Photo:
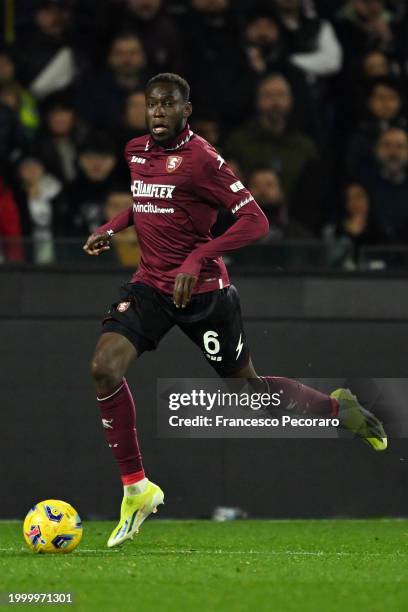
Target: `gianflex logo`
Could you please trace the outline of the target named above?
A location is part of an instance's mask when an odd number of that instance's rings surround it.
[[[175,188],[175,185],[157,184],[144,183],[142,180],[134,180],[131,186],[131,190],[134,197],[143,198],[172,199],[172,194]]]

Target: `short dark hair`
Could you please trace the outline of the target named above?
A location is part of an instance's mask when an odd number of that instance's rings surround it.
[[[169,83],[173,84],[177,87],[181,94],[185,102],[189,102],[190,91],[190,87],[187,81],[179,75],[174,73],[159,73],[153,77],[149,80],[146,86],[146,91],[150,89],[154,85],[158,83]]]

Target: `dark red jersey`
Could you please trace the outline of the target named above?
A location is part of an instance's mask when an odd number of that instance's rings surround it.
[[[141,261],[138,269],[132,278],[132,282],[140,281],[152,286],[165,293],[172,294],[176,275],[183,271],[197,276],[198,280],[193,293],[207,292],[229,285],[228,274],[221,255],[249,244],[268,232],[268,221],[250,193],[233,173],[224,160],[208,142],[193,133],[187,125],[170,147],[164,148],[155,144],[148,135],[131,140],[126,146],[125,155],[131,173],[131,190],[134,202],[133,206],[99,228],[95,233],[107,231],[112,234],[134,224],[138,235],[141,251]],[[213,239],[210,231],[217,218],[217,212],[220,206],[230,210],[237,220],[223,235]]]

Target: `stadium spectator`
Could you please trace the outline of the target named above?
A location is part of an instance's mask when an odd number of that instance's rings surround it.
[[[77,166],[78,148],[86,133],[86,128],[78,119],[73,105],[69,97],[55,94],[48,99],[45,107],[43,128],[36,141],[35,145],[37,150],[50,172],[55,176],[65,185],[73,181],[77,174]]]
[[[114,20],[113,27],[119,32],[125,29],[134,32],[140,39],[144,47],[148,63],[154,72],[165,72],[170,71],[183,74],[184,66],[182,48],[182,37],[175,21],[164,10],[162,0],[125,0],[122,8],[115,4],[113,14]]]
[[[73,47],[70,41],[69,31],[70,15],[69,3],[56,0],[40,0],[34,14],[34,23],[19,34],[15,48],[17,60],[18,70],[23,82],[37,99],[41,99],[58,90],[67,87],[73,82],[78,70],[78,61]]]
[[[0,52],[0,101],[10,107],[16,113],[23,137],[29,140],[34,136],[39,127],[40,121],[37,105],[35,99],[16,79],[16,71],[13,56],[9,50],[3,49]]]
[[[144,92],[139,89],[128,94],[126,98],[121,122],[116,130],[111,133],[115,143],[116,153],[118,159],[116,173],[123,178],[124,182],[128,182],[129,172],[128,166],[124,156],[124,149],[127,143],[132,139],[142,135],[146,134],[145,109],[145,97]]]
[[[328,215],[327,180],[334,197],[346,180],[363,179],[371,199],[371,185],[383,167],[379,160],[377,138],[390,127],[407,128],[404,71],[408,75],[407,8],[401,0],[332,0],[275,0],[268,2],[245,0],[192,0],[176,3],[160,0],[112,0],[100,5],[96,1],[40,0],[19,15],[15,48],[0,48],[0,177],[7,178],[20,150],[27,150],[27,140],[34,144],[36,155],[40,157],[44,174],[50,174],[68,189],[74,226],[66,219],[64,233],[87,234],[92,226],[92,215],[102,216],[106,194],[118,180],[128,183],[128,168],[122,155],[125,143],[146,132],[143,88],[152,71],[178,70],[191,79],[194,111],[192,129],[217,148],[245,183],[256,170],[255,179],[271,183],[279,177],[290,222],[302,225],[309,233],[319,231],[322,218]],[[335,15],[339,34],[345,46],[346,68],[337,79],[320,78],[337,72],[339,65],[338,43],[329,22]],[[90,71],[84,75],[81,39],[86,31]],[[94,127],[110,133],[110,141],[86,136]],[[91,177],[94,167],[108,169],[101,179]],[[73,84],[73,98],[66,96],[65,83]],[[29,88],[32,84],[41,100],[39,106]],[[16,198],[20,202],[22,189],[16,188]],[[377,210],[377,199],[372,195],[373,211]],[[86,138],[88,153],[80,147]],[[49,96],[47,92],[64,88]]]
[[[367,94],[372,88],[374,83],[380,79],[389,79],[394,82],[393,85],[401,89],[400,67],[397,61],[388,57],[387,55],[379,51],[369,51],[360,57],[356,58],[348,69],[344,71],[342,77],[338,80],[335,95],[338,119],[337,120],[337,126],[340,136],[346,132],[350,132],[350,128],[356,126],[366,112],[367,98]]]
[[[129,93],[144,86],[147,78],[147,67],[144,49],[138,37],[131,33],[124,33],[119,35],[112,41],[108,55],[106,67],[93,78],[89,74],[79,82],[76,89],[76,103],[80,113],[88,122],[105,129],[109,127],[117,127],[120,122],[126,98]]]
[[[116,180],[115,169],[117,162],[114,145],[106,135],[101,133],[90,135],[80,148],[79,161],[79,170],[77,178],[69,187],[67,192],[69,197],[70,209],[70,214],[72,221],[72,230],[75,235],[84,236],[94,231],[104,221],[104,206],[107,194],[111,189]]]
[[[291,128],[291,116],[293,108],[293,97],[289,83],[282,75],[277,74],[266,77],[258,87],[256,107],[257,114],[250,122],[233,132],[227,142],[224,153],[229,157],[236,160],[246,173],[250,172],[260,167],[269,167],[280,174],[285,199],[290,209],[293,204],[293,197],[298,183],[307,170],[309,164],[313,163],[317,157],[317,150],[312,141],[304,134]]]
[[[68,220],[66,203],[62,190],[62,184],[53,176],[47,172],[43,163],[36,153],[30,153],[22,156],[18,163],[17,176],[18,180],[15,192],[22,225],[23,235],[31,239],[27,249],[28,258],[36,264],[46,264],[54,262],[56,257],[56,251],[54,239],[65,234]]]
[[[280,73],[287,79],[292,88],[295,110],[294,114],[300,127],[304,129],[313,137],[317,136],[318,130],[317,110],[312,100],[311,91],[304,72],[289,61],[286,47],[282,39],[280,25],[271,11],[259,10],[252,13],[246,25],[244,35],[245,48],[247,53],[248,75],[248,91],[252,92],[261,78],[272,73]]]
[[[408,13],[408,9],[405,0],[388,0],[388,6],[394,17],[399,23],[404,20]]]
[[[397,44],[393,27],[393,16],[391,12],[387,10],[384,0],[349,0],[345,5],[338,13],[337,17],[336,28],[339,38],[342,43],[345,54],[345,62],[346,66],[350,65],[356,57],[359,57],[368,51],[375,50],[385,52],[390,52],[394,50]]]
[[[11,165],[21,151],[25,144],[25,140],[21,131],[16,111],[10,105],[0,101],[0,177],[10,176]]]
[[[270,229],[268,234],[260,241],[263,243],[268,243],[284,239],[300,239],[310,238],[312,235],[310,231],[300,223],[292,219],[285,201],[283,192],[278,174],[269,168],[259,168],[250,175],[248,182],[248,187],[258,204],[260,205],[270,224]]]
[[[140,260],[140,250],[137,235],[133,226],[124,230],[112,238],[112,250],[111,255],[121,265],[133,267],[137,266]],[[104,207],[104,221],[108,221],[124,210],[133,206],[133,199],[130,191],[122,191],[119,187],[109,192],[107,195]]]
[[[0,262],[4,261],[9,262],[19,262],[24,260],[24,254],[22,242],[22,233],[20,217],[17,205],[11,188],[5,184],[4,180],[0,176]]]
[[[331,20],[332,22],[335,17],[337,13],[344,4],[344,0],[330,0],[330,3],[326,0],[315,0],[314,3],[316,7],[318,13],[322,18]]]
[[[242,168],[236,160],[231,158],[226,158],[226,161],[233,172],[241,181],[245,181],[244,173]]]
[[[215,114],[210,112],[206,113],[195,113],[191,125],[194,132],[208,141],[209,143],[220,151],[221,149],[220,144],[221,130],[220,123]]]
[[[408,39],[407,35],[408,25],[408,7],[406,6],[406,2],[404,2],[404,6],[405,14],[397,22],[394,29],[395,31],[396,44],[397,48],[396,51],[396,55],[402,67],[404,73],[406,78],[408,75]]]
[[[360,184],[352,181],[342,188],[338,212],[335,218],[324,227],[322,234],[326,242],[328,262],[331,267],[339,267],[352,270],[359,266],[361,258],[361,247],[385,243],[387,239],[375,217],[374,208],[366,189]]]
[[[352,243],[355,256],[357,256],[359,248],[363,245],[378,244],[386,240],[385,235],[376,221],[372,203],[371,203],[369,194],[361,184],[355,183],[349,183],[345,188],[342,194],[342,200],[340,214],[340,218],[335,228],[335,235],[338,237],[345,237]]]
[[[399,86],[397,82],[391,79],[381,78],[372,82],[370,90],[367,97],[366,106],[366,115],[361,121],[357,130],[351,138],[346,156],[348,172],[351,175],[363,164],[368,162],[372,157],[375,144],[380,134],[391,126],[406,128],[408,123],[407,119],[403,112],[403,102]]]
[[[122,122],[116,133],[116,140],[118,144],[118,154],[123,157],[123,148],[130,139],[146,134],[145,109],[145,95],[143,91],[137,90],[128,94],[125,101]]]
[[[301,0],[274,0],[285,35],[291,62],[311,77],[327,77],[340,71],[342,63],[342,49],[333,27],[329,21],[319,18],[311,2],[305,2]]]
[[[214,110],[227,127],[238,124],[250,110],[248,103],[248,88],[247,81],[242,74],[246,64],[246,59],[244,51],[240,43],[241,37],[241,30],[238,18],[237,11],[230,10],[230,0],[189,0],[190,7],[186,14],[180,21],[184,39],[185,59],[186,67],[184,75],[190,83],[193,94],[192,104],[198,103],[201,107],[206,100],[208,110]],[[209,99],[209,91],[217,92]],[[233,92],[233,105],[231,101],[231,92]]]
[[[367,78],[374,78],[385,77],[390,74],[390,62],[388,57],[383,53],[379,51],[369,51],[362,59],[362,71],[363,75]]]
[[[374,205],[375,218],[377,222],[387,236],[394,241],[407,240],[408,236],[408,132],[399,128],[390,128],[380,135],[375,150],[375,163],[362,169],[357,178],[367,190]]]

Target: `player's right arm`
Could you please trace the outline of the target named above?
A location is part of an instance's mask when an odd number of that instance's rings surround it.
[[[125,229],[133,224],[133,207],[130,207],[114,217],[105,224],[97,228],[88,238],[82,249],[89,255],[98,255],[103,252],[110,249],[110,240],[113,235]],[[129,164],[130,154],[129,149],[132,145],[132,140],[126,144],[124,155],[125,159]]]
[[[110,240],[113,235],[125,229],[133,224],[133,211],[131,206],[114,217],[105,224],[96,229],[88,238],[82,249],[89,255],[98,255],[103,252],[110,249]]]

